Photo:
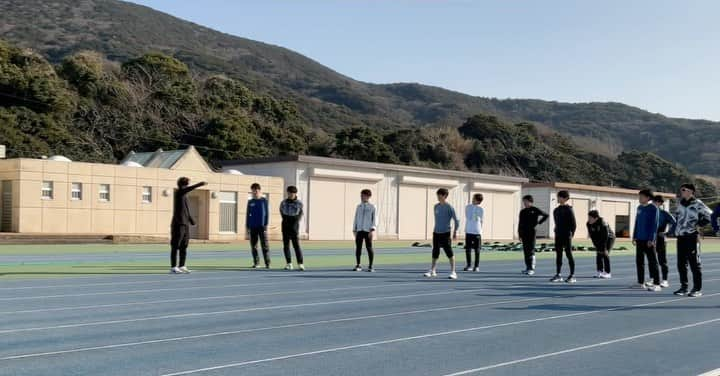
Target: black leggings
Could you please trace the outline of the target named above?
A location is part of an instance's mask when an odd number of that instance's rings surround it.
[[[520,236],[523,244],[524,259],[526,268],[526,270],[535,270],[535,255],[536,235],[534,231],[532,232],[524,233]]]
[[[556,274],[560,275],[563,263],[563,251],[567,257],[570,270],[570,275],[575,275],[575,264],[572,252],[572,240],[571,236],[560,236],[556,234],[555,242],[556,260]]]
[[[356,264],[359,265],[361,264],[362,247],[364,241],[367,250],[369,261],[369,265],[370,269],[373,265],[374,259],[374,253],[371,232],[363,231],[358,231],[355,238],[356,248]]]
[[[466,251],[466,264],[469,268],[472,264],[472,252],[474,249],[475,257],[474,267],[477,268],[479,267],[479,259],[481,243],[481,235],[477,234],[467,234],[465,239],[466,245],[465,249]]]
[[[268,241],[267,232],[263,227],[257,228],[250,228],[251,246],[251,251],[253,259],[254,265],[258,265],[259,261],[259,256],[257,246],[259,241],[261,246],[263,257],[266,266],[270,265],[269,245]]]
[[[432,259],[438,259],[440,254],[440,249],[442,248],[448,258],[454,257],[451,242],[451,233],[433,233],[433,238]]]
[[[189,243],[189,226],[185,225],[174,225],[171,229],[171,253],[170,257],[171,261],[171,267],[184,267],[186,262],[187,250]],[[178,253],[179,255],[179,265],[178,262]]]
[[[668,279],[669,269],[668,265],[666,243],[666,239],[664,235],[658,235],[656,239],[656,250],[663,282]]]
[[[598,251],[596,254],[596,263],[597,271],[601,272],[610,273],[611,273],[609,253],[608,249],[604,251]]]
[[[290,230],[290,231],[282,231],[283,245],[283,250],[285,257],[287,263],[290,264],[292,262],[292,258],[290,250],[290,243],[292,243],[296,258],[298,264],[303,264],[303,254],[299,243],[299,239],[298,232]]]

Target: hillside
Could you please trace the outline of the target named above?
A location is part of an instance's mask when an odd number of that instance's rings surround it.
[[[440,88],[417,84],[399,84],[377,85],[356,81],[288,49],[221,33],[142,6],[115,0],[0,0],[0,37],[19,45],[39,51],[53,63],[58,63],[65,57],[82,50],[98,51],[113,61],[123,62],[151,51],[165,52],[186,63],[193,71],[207,75],[221,73],[239,81],[252,90],[296,103],[301,117],[307,123],[330,132],[349,126],[364,125],[379,129],[398,129],[430,125],[457,126],[468,117],[478,113],[493,114],[513,122],[528,121],[565,133],[590,151],[612,156],[626,150],[650,151],[688,168],[695,173],[720,176],[720,152],[717,146],[720,135],[720,123],[706,121],[669,118],[617,103],[570,104],[537,100],[517,100],[474,97]]]

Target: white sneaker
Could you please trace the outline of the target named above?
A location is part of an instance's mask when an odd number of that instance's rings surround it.
[[[430,278],[437,277],[437,275],[436,271],[432,270],[430,270],[424,274],[425,277]]]
[[[172,274],[180,274],[182,273],[180,269],[176,267],[172,267],[174,268],[171,268],[169,273]]]
[[[455,280],[458,278],[456,273],[454,272],[453,272],[449,274],[448,279]]]
[[[652,285],[646,289],[649,291],[656,292],[658,292],[662,291],[662,287],[661,289],[660,285]]]
[[[192,271],[188,269],[188,268],[184,266],[184,267],[179,268],[179,271],[184,274],[190,274],[191,272]]]
[[[604,273],[600,271],[597,271],[595,275],[594,274],[594,278],[602,278],[602,276]]]
[[[475,267],[474,269],[473,267],[473,272],[479,272],[480,271],[479,267]]]
[[[287,270],[293,270],[293,267],[292,263],[288,263],[284,269]]]
[[[610,279],[612,278],[611,273],[604,273],[599,277],[602,279]]]
[[[305,271],[305,268],[303,264],[299,264],[298,267],[299,270],[301,271]]]
[[[643,285],[644,287],[649,288],[655,285],[651,282],[645,282]]]
[[[528,276],[531,276],[535,274],[535,271],[533,270],[528,270],[527,273]]]
[[[670,287],[670,285],[668,281],[667,280],[663,280],[660,285],[662,288],[666,288]]]
[[[362,271],[362,267],[359,265],[357,266],[352,270],[358,272]]]

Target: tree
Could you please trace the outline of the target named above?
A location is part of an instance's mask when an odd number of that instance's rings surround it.
[[[352,127],[352,128],[341,130],[336,135],[335,154],[350,159],[375,162],[392,163],[396,163],[399,161],[392,151],[383,141],[382,136],[378,132],[367,127]]]

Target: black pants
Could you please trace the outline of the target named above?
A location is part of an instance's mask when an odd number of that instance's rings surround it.
[[[466,264],[469,268],[472,264],[472,252],[474,249],[475,257],[474,268],[479,268],[479,259],[481,244],[481,235],[477,234],[466,234],[465,240],[466,260]]]
[[[642,284],[645,282],[644,273],[645,270],[644,261],[647,256],[649,268],[650,276],[652,278],[655,285],[660,285],[659,267],[657,259],[657,254],[655,248],[648,245],[648,240],[638,240],[636,243],[636,263],[638,283]]]
[[[184,267],[186,262],[187,250],[189,243],[189,225],[171,225],[171,252],[170,256],[171,262],[171,267]],[[179,266],[178,263],[178,253],[179,255]]]
[[[556,274],[560,275],[562,267],[563,261],[563,252],[566,255],[570,269],[570,275],[575,275],[575,264],[572,252],[572,237],[567,235],[556,235],[555,240],[556,262]]]
[[[451,232],[445,233],[433,233],[433,238],[432,259],[438,259],[440,254],[440,249],[442,248],[448,258],[454,257],[451,242]]]
[[[526,267],[526,270],[535,270],[535,253],[536,239],[536,235],[535,231],[521,233],[520,237],[523,244],[524,259]]]
[[[615,238],[609,238],[605,244],[593,244],[596,248],[596,270],[600,272],[611,273],[610,261],[609,254],[614,244]]]
[[[256,228],[251,228],[250,231],[251,249],[253,260],[254,265],[258,265],[259,261],[258,248],[257,250],[258,241],[260,242],[262,250],[263,258],[266,266],[270,265],[269,247],[267,233],[266,229],[263,227]]]
[[[283,243],[283,250],[285,257],[286,261],[288,264],[292,262],[292,258],[290,250],[290,243],[292,243],[296,258],[298,264],[303,264],[303,254],[299,242],[299,238],[298,231],[291,229],[283,229],[282,233]]]
[[[668,280],[668,276],[669,270],[668,265],[666,243],[666,239],[664,235],[658,235],[656,239],[656,251],[658,260],[663,282],[664,281]]]
[[[363,231],[358,231],[355,236],[356,252],[356,265],[360,265],[361,263],[362,247],[364,242],[367,250],[369,262],[368,268],[372,268],[374,261],[374,252],[371,232]]]
[[[698,246],[698,234],[686,235],[678,236],[677,241],[677,263],[680,280],[682,287],[687,289],[688,283],[687,267],[689,263],[693,276],[693,290],[701,291],[702,287],[702,278],[700,250]]]

